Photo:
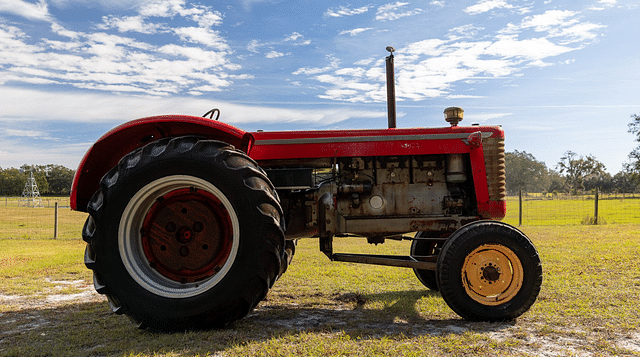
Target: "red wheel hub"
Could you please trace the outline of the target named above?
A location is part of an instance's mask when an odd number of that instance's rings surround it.
[[[220,270],[227,260],[232,249],[233,241],[233,230],[230,216],[222,203],[211,193],[191,188],[183,188],[172,191],[157,199],[145,217],[141,232],[141,239],[144,252],[150,266],[166,278],[183,283],[194,282],[211,277]]]

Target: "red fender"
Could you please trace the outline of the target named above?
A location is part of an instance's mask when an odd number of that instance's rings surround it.
[[[189,135],[195,135],[209,139],[222,141],[230,144],[241,150],[247,152],[253,141],[251,134],[230,125],[217,121],[200,117],[177,115],[164,115],[139,119],[127,122],[111,130],[96,141],[84,156],[74,176],[70,199],[71,209],[86,212],[87,205],[93,194],[98,190],[100,179],[128,153],[150,142],[166,137],[175,137]]]

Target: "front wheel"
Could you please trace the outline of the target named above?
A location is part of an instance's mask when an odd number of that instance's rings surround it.
[[[101,180],[99,191],[94,195],[88,207],[90,214],[82,234],[87,244],[84,263],[94,272],[94,284],[98,292],[106,295],[114,312],[126,314],[142,327],[151,327],[166,330],[222,326],[244,316],[265,297],[269,289],[284,270],[286,259],[282,214],[277,194],[262,170],[246,155],[221,142],[185,137],[159,140],[129,154]]]
[[[535,301],[540,290],[542,281],[542,268],[538,253],[528,238],[516,228],[501,222],[489,221],[482,221],[469,224],[454,232],[444,245],[438,258],[436,274],[438,285],[445,301],[457,314],[466,319],[476,321],[502,321],[516,318],[528,310]]]
[[[449,232],[427,231],[421,231],[416,234],[410,248],[410,256],[418,256],[435,255],[439,254],[440,249],[444,243],[442,238],[446,238],[450,234]],[[414,272],[419,281],[427,288],[434,291],[438,291],[436,276],[436,272],[433,270],[413,269]]]

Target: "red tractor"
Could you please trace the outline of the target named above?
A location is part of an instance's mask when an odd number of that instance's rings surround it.
[[[447,304],[464,319],[483,321],[512,320],[527,311],[537,298],[543,279],[540,258],[531,241],[517,229],[500,221],[506,212],[505,195],[504,133],[500,126],[457,126],[462,117],[462,108],[446,108],[445,117],[451,127],[395,129],[395,103],[393,83],[393,52],[387,59],[389,106],[389,129],[365,130],[247,132],[211,118],[175,115],[148,117],[123,124],[101,137],[86,153],[75,175],[71,197],[72,209],[90,213],[81,234],[87,243],[84,262],[93,271],[95,289],[106,296],[114,313],[128,315],[138,326],[167,330],[223,326],[248,314],[267,294],[269,289],[287,268],[293,257],[297,238],[318,237],[321,251],[331,260],[412,268],[420,281],[430,289],[439,290]],[[408,256],[333,253],[333,237],[366,237],[370,243],[381,243],[388,239],[408,239],[412,241]]]

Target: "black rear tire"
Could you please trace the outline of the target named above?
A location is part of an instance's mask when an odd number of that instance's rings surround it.
[[[542,284],[542,267],[538,253],[529,239],[517,229],[504,223],[495,221],[479,221],[467,225],[454,232],[445,243],[438,257],[436,275],[439,288],[444,300],[457,314],[466,319],[474,321],[505,321],[514,319],[526,312],[536,300]]]
[[[163,330],[220,327],[243,317],[259,303],[286,267],[283,215],[276,192],[263,171],[245,154],[224,143],[187,137],[162,139],[130,153],[102,178],[99,189],[91,199],[88,208],[90,215],[83,230],[83,237],[87,243],[85,263],[94,273],[94,284],[97,291],[106,295],[114,312],[128,315],[140,328],[149,327]]]

